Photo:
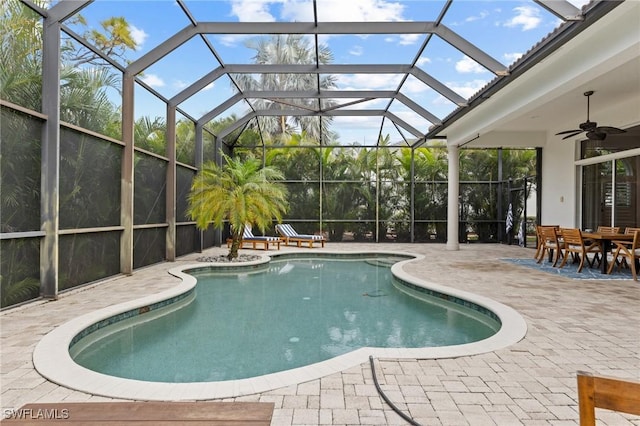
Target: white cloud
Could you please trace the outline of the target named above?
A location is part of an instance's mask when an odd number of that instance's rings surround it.
[[[484,19],[485,18],[488,16],[489,16],[489,12],[485,11],[481,11],[478,15],[466,17],[465,22],[471,22]]]
[[[215,85],[215,83],[213,82],[207,85],[201,90],[206,91],[213,89]]]
[[[513,9],[516,14],[513,18],[506,22],[504,25],[508,27],[516,27],[520,26],[523,32],[524,31],[535,29],[542,21],[539,15],[539,10],[533,7],[527,6],[520,6]]]
[[[289,0],[287,1],[283,1],[282,8],[281,17],[286,20],[302,22],[313,22],[314,18],[313,11],[313,5],[311,0]]]
[[[228,47],[234,47],[238,45],[243,43],[246,39],[250,37],[251,36],[245,35],[222,35],[218,37],[218,38],[221,44]]]
[[[350,21],[399,21],[404,20],[403,16],[404,6],[399,3],[390,2],[383,0],[328,0],[319,11],[319,19],[326,21],[341,22]]]
[[[363,53],[363,47],[358,45],[355,46],[354,46],[349,50],[349,54],[353,55],[354,56],[361,56]]]
[[[487,71],[486,69],[481,66],[476,62],[467,56],[464,56],[464,58],[456,63],[455,68],[459,73],[483,73]]]
[[[337,85],[340,90],[395,90],[401,81],[402,76],[393,74],[342,74],[337,76]]]
[[[382,22],[407,21],[403,15],[405,6],[399,2],[383,0],[323,0],[318,8],[318,20],[322,22],[355,22],[359,21],[370,22]],[[282,8],[280,17],[285,20],[299,22],[312,22],[314,18],[313,13],[313,4],[311,0],[273,0],[264,3],[282,3]],[[421,38],[421,34],[404,34],[397,37],[386,37],[384,41],[406,45],[413,45]],[[365,39],[368,35],[358,35],[358,37]]]
[[[402,92],[407,95],[421,93],[428,91],[431,88],[420,80],[412,76],[410,76],[405,82],[402,87]]]
[[[357,128],[361,127],[363,123],[379,123],[381,118],[377,118],[368,116],[351,116],[347,117],[337,116],[334,118],[334,122],[341,123],[345,127],[350,127]]]
[[[447,83],[446,85],[455,92],[462,96],[463,98],[467,99],[476,93],[483,87],[487,84],[488,80],[473,80],[461,84],[457,83]]]
[[[512,53],[506,53],[503,55],[508,65],[513,63],[523,56],[523,54],[521,53],[516,52]]]
[[[410,125],[418,129],[418,130],[422,130],[430,124],[428,121],[414,111],[407,108],[403,108],[402,110],[392,110],[391,112],[398,117]],[[405,134],[405,136],[411,136],[406,134]],[[405,129],[402,130],[405,131]]]
[[[175,82],[174,80],[173,86],[178,89],[183,89],[189,86],[189,83],[185,81],[181,80],[176,80]]]
[[[385,107],[389,100],[385,98],[377,98],[373,99],[344,106],[339,108],[342,110],[356,110],[379,109]],[[362,98],[341,98],[339,99],[334,99],[335,105],[344,105],[356,101],[360,101]]]
[[[580,8],[586,4],[590,2],[590,0],[568,0],[569,2],[570,3],[574,5],[575,7]]]
[[[141,50],[142,47],[145,41],[148,37],[148,34],[143,30],[138,28],[133,25],[129,25],[130,33],[132,38],[136,44],[137,45],[137,49],[135,50]]]
[[[422,57],[419,57],[416,64],[419,66],[423,66],[432,62],[430,58],[421,56]]]
[[[145,83],[154,88],[160,87],[164,87],[165,86],[165,82],[158,76],[154,74],[146,74],[142,76],[141,75],[141,80]]]
[[[269,10],[270,2],[258,0],[232,0],[231,5],[232,9],[231,14],[239,19],[240,22],[273,22],[276,20]]]
[[[415,44],[419,41],[422,36],[422,34],[404,34],[400,35],[400,40],[399,44],[402,45],[411,45]]]

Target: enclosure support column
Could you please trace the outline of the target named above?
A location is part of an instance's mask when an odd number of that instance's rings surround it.
[[[415,169],[414,165],[415,157],[415,149],[413,146],[411,149],[410,178],[410,242],[415,242]]]
[[[223,138],[216,136],[215,140],[214,153],[214,160],[216,164],[220,167],[222,166],[222,162],[223,160],[222,156],[223,152]],[[222,230],[218,229],[214,229],[214,233],[213,235],[214,241],[214,245],[218,247],[222,246]]]
[[[459,200],[459,147],[456,145],[448,145],[448,203],[447,226],[447,239],[446,250],[459,250],[459,243],[458,239],[459,231],[459,210],[458,206]]]
[[[132,274],[134,261],[133,238],[134,194],[134,81],[134,76],[126,71],[123,76],[122,107],[122,137],[124,145],[122,160],[121,179],[121,225],[124,229],[121,238],[120,258],[121,268],[121,272],[127,274]]]
[[[536,220],[535,224],[537,225],[541,224],[542,198],[542,148],[536,148],[536,179],[535,183],[536,193]],[[538,242],[536,239],[536,245]]]
[[[166,260],[171,261],[175,261],[176,255],[176,106],[167,104],[167,128],[166,139],[167,143],[166,150],[166,154],[168,158],[166,181],[166,220],[168,225],[166,233]]]
[[[318,213],[319,221],[319,226],[321,230],[324,228],[323,223],[323,192],[324,172],[323,163],[324,153],[324,149],[321,144],[319,150],[320,154],[319,167],[319,179],[318,183],[319,197],[319,209]],[[377,231],[378,227],[376,222],[376,242],[378,242],[378,233]],[[329,239],[331,234],[327,233]]]
[[[503,172],[503,152],[502,148],[498,148],[497,152],[498,162],[498,174],[497,178],[498,182],[498,189],[497,206],[496,204],[497,209],[498,221],[502,218],[506,217],[506,211],[503,205],[504,192],[503,181],[504,183]],[[498,231],[497,233],[498,241],[502,242],[504,237],[505,230],[505,226],[498,226]]]
[[[375,189],[376,193],[375,208],[375,217],[376,229],[380,228],[379,227],[380,220],[379,207],[380,199],[379,195],[380,191],[380,181],[379,158],[379,148],[377,145],[375,149],[376,155],[376,169],[375,173],[376,179],[376,185]],[[375,242],[378,242],[377,238]]]
[[[41,241],[40,256],[40,264],[41,296],[45,298],[56,299],[58,294],[59,260],[59,173],[60,165],[59,161],[60,153],[60,92],[59,88],[60,76],[60,23],[56,21],[51,22],[45,18],[43,30],[43,49],[42,112],[48,116],[43,128],[41,151],[41,229],[45,234]]]
[[[198,172],[202,170],[204,159],[204,153],[203,130],[203,123],[197,121],[195,128],[195,166]],[[201,253],[203,250],[203,231],[196,228],[195,233],[195,250]]]

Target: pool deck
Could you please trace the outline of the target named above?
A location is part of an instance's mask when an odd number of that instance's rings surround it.
[[[629,280],[574,280],[531,270],[499,259],[532,256],[533,250],[507,245],[461,245],[460,251],[447,251],[442,244],[388,244],[328,243],[326,249],[285,247],[279,251],[390,251],[422,254],[426,258],[405,264],[404,272],[418,278],[494,299],[517,310],[527,322],[528,330],[524,339],[506,348],[483,354],[443,359],[375,359],[376,374],[382,388],[394,404],[417,422],[426,425],[578,425],[576,371],[581,370],[603,375],[640,380],[640,283]],[[38,301],[0,313],[0,381],[3,416],[27,403],[96,402],[114,400],[64,388],[46,380],[33,368],[32,353],[38,341],[55,327],[85,313],[168,289],[180,282],[167,271],[181,265],[193,264],[197,257],[227,252],[222,248],[213,248],[202,254],[190,254],[174,262],[155,265],[135,271],[132,276],[122,276],[64,293],[54,302]],[[339,372],[306,382],[256,394],[223,400],[271,402],[275,404],[272,425],[301,425],[324,424],[365,425],[407,424],[379,396],[373,383],[370,365],[366,362]],[[603,410],[597,410],[598,425],[640,425],[640,418]]]

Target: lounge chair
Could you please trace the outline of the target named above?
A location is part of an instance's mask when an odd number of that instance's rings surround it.
[[[245,225],[240,245],[240,248],[245,248],[245,245],[250,244],[252,249],[259,249],[258,245],[262,245],[263,250],[268,250],[270,245],[276,245],[278,250],[280,249],[281,238],[277,236],[257,236],[253,235],[252,230],[250,225]],[[227,247],[230,247],[232,243],[232,239],[227,239]]]
[[[309,248],[313,248],[313,244],[318,241],[321,245],[321,247],[325,247],[325,238],[321,235],[314,235],[298,234],[293,227],[289,224],[277,224],[275,228],[276,232],[281,236],[287,246],[291,243],[295,243],[298,247],[302,247],[302,243],[308,243]]]

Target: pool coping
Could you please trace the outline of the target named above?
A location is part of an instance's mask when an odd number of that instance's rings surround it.
[[[403,255],[413,257],[394,264],[391,268],[392,274],[398,279],[429,290],[445,294],[474,303],[491,311],[498,317],[502,325],[497,333],[480,341],[458,345],[422,348],[363,348],[323,361],[294,369],[243,379],[213,382],[181,383],[161,383],[113,377],[87,369],[75,363],[69,353],[69,346],[75,337],[93,324],[128,311],[142,308],[180,296],[193,290],[197,283],[196,278],[183,271],[208,268],[234,268],[253,267],[267,263],[274,257],[283,257],[292,252],[261,255],[260,260],[237,264],[204,262],[172,268],[169,273],[181,279],[179,284],[162,292],[104,308],[73,319],[59,326],[44,336],[36,346],[33,353],[34,367],[42,376],[55,383],[72,389],[96,395],[124,399],[159,401],[199,400],[226,398],[254,394],[313,380],[368,362],[369,357],[397,359],[425,359],[452,358],[491,352],[515,344],[527,334],[527,324],[523,317],[511,307],[483,296],[420,279],[405,272],[402,267],[409,262],[426,261],[424,256],[407,252],[371,251],[346,252],[323,250],[320,254],[341,256],[371,254],[393,256]]]

